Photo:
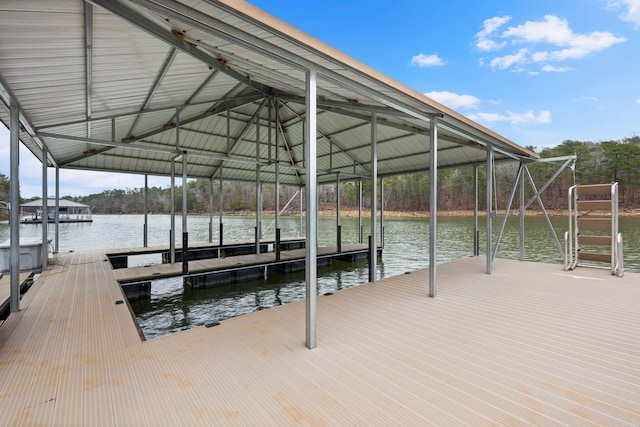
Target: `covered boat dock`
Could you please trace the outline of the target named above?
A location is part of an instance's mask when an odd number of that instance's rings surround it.
[[[191,2],[167,1],[90,1],[66,0],[42,9],[26,7],[18,1],[2,3],[2,29],[12,35],[1,45],[0,92],[5,108],[0,109],[0,120],[9,125],[14,157],[19,139],[43,162],[43,182],[47,182],[47,168],[68,168],[170,176],[174,177],[210,179],[212,196],[215,182],[236,180],[256,183],[256,236],[262,237],[262,183],[275,183],[277,203],[280,185],[297,186],[304,190],[308,310],[308,348],[315,348],[317,184],[369,180],[371,184],[371,247],[378,247],[378,182],[381,177],[423,171],[431,172],[430,209],[430,275],[427,293],[436,296],[437,168],[482,166],[491,170],[496,161],[533,162],[537,155],[248,4],[234,1]],[[50,30],[35,35],[20,22],[45,19]],[[492,253],[491,220],[487,220],[487,253]],[[182,215],[183,242],[188,236],[187,216]],[[341,210],[337,209],[336,232],[339,236]],[[491,206],[491,184],[487,185],[487,206]],[[49,76],[46,86],[33,83]],[[375,259],[371,260],[371,272],[376,272]],[[492,270],[488,256],[487,273]],[[183,193],[183,213],[187,202]],[[27,59],[38,57],[35,64]]]
[[[47,209],[46,219],[48,223],[63,223],[92,222],[91,206],[65,199],[56,199],[50,197],[43,207],[43,199],[39,199],[24,203],[20,205],[21,211],[21,217],[20,222],[25,224],[32,223],[43,223],[43,209]],[[32,211],[30,215],[25,215],[25,209]]]
[[[640,419],[639,390],[637,287],[599,271],[565,273],[560,266],[495,259],[491,180],[487,180],[486,255],[437,266],[437,173],[441,168],[483,167],[490,177],[496,161],[520,162],[520,171],[538,155],[244,2],[225,0],[62,0],[35,5],[18,0],[0,2],[0,120],[11,129],[11,206],[18,206],[19,141],[42,161],[43,199],[47,200],[48,168],[54,168],[58,199],[60,168],[170,176],[173,190],[175,178],[209,178],[212,221],[215,195],[221,201],[223,180],[256,182],[256,247],[262,237],[262,184],[275,184],[277,213],[280,186],[296,186],[304,193],[306,300],[148,342],[142,342],[121,290],[103,251],[60,254],[61,265],[47,266],[21,301],[16,254],[12,256],[10,299],[12,313],[0,327],[0,423],[26,425],[295,424],[330,425],[359,424],[637,424]],[[430,172],[430,214],[429,269],[378,282],[375,257],[370,257],[371,283],[329,296],[317,296],[317,184],[371,181],[370,250],[379,246],[379,181],[382,177],[425,171]],[[17,212],[12,212],[11,249],[17,251],[19,236]],[[187,215],[182,215],[183,242],[188,243]],[[335,235],[340,236],[340,209],[338,203]],[[521,196],[521,219],[526,206]]]

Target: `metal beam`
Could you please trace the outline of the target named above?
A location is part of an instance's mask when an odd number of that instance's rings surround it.
[[[59,253],[59,208],[60,190],[59,185],[60,181],[59,172],[59,168],[57,165],[55,168],[55,194],[56,199],[55,204],[55,236],[54,253],[57,254]]]
[[[13,104],[18,111],[18,124],[21,125],[24,130],[33,140],[39,150],[46,148],[48,149],[47,145],[37,134],[34,127],[31,123],[29,119],[22,110],[20,104],[2,75],[0,73],[0,98],[7,107],[7,110],[10,111]],[[49,151],[48,152],[49,162],[52,166],[56,166],[58,164]],[[37,153],[34,152],[37,158]]]
[[[192,44],[178,38],[165,28],[158,25],[133,9],[128,7],[123,4],[109,0],[85,0],[99,6],[151,35],[157,39],[179,49],[183,52],[224,73],[264,94],[268,94],[269,88],[252,80],[244,74],[236,72],[220,62],[219,58],[210,55]]]
[[[438,152],[437,143],[437,119],[431,120],[431,133],[430,164],[430,182],[429,227],[430,231],[429,238],[429,297],[435,298],[436,294],[436,281],[437,231],[437,156]]]
[[[306,109],[304,135],[305,161],[306,173],[305,177],[306,213],[305,265],[306,301],[306,347],[312,349],[316,347],[317,275],[317,191],[316,162],[317,149],[316,144],[317,73],[313,68],[306,72]]]
[[[371,196],[370,239],[369,256],[370,254],[369,269],[369,282],[376,282],[377,274],[377,114],[372,111],[371,120]]]
[[[164,79],[177,55],[178,51],[177,48],[173,47],[167,57],[164,63],[150,88],[131,126],[126,138],[127,139],[133,135],[141,117],[150,103],[158,88]]]
[[[91,123],[89,120],[92,115],[92,57],[93,35],[93,7],[90,3],[84,2],[84,25],[85,47],[85,81],[86,103],[87,132],[86,134],[88,138],[92,138]]]
[[[493,249],[492,258],[492,262],[495,260],[506,224],[511,208],[518,186],[519,181],[523,176],[525,166],[523,162],[520,162],[519,166],[510,195],[504,214],[502,223],[497,236],[495,245]]]
[[[11,97],[10,108],[10,312],[16,312],[20,310],[20,275],[19,248],[20,244],[19,227],[19,208],[20,204],[19,193],[19,110],[18,105]]]
[[[486,274],[491,274],[492,266],[492,211],[493,191],[492,180],[493,172],[494,150],[492,146],[487,146],[486,171],[486,270]]]
[[[42,153],[42,208],[42,242],[41,255],[42,269],[46,270],[48,262],[48,190],[47,161],[46,162],[47,152],[46,148],[43,148]]]

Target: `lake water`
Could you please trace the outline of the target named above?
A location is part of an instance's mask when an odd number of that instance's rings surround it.
[[[303,299],[305,289],[304,272],[290,274],[269,274],[265,279],[209,289],[195,290],[183,286],[181,277],[157,280],[152,283],[152,295],[150,301],[131,303],[141,328],[148,339],[200,325]],[[429,250],[429,229],[428,218],[384,218],[385,242],[382,258],[378,263],[378,278],[391,277],[428,266]],[[140,215],[123,215],[115,216],[94,215],[94,223],[60,224],[60,253],[93,249],[107,249],[142,246],[144,217]],[[473,217],[438,217],[438,264],[473,254]],[[537,216],[527,216],[525,223],[525,260],[558,263],[558,269],[562,269],[562,259],[544,218]],[[358,285],[368,280],[367,261],[354,263],[334,262],[330,268],[320,270],[318,274],[318,293],[323,294]],[[626,271],[640,272],[640,217],[620,217],[620,230],[623,234],[625,245],[624,259]],[[232,217],[224,217],[225,241],[254,239],[255,217]],[[170,216],[166,215],[149,215],[148,246],[169,245]],[[508,220],[497,257],[518,259],[519,219],[515,217]],[[188,217],[189,242],[208,242],[209,216]],[[319,217],[318,222],[318,241],[321,246],[335,245],[336,217]],[[358,218],[342,218],[343,244],[357,243],[358,235]],[[300,236],[300,221],[298,217],[282,217],[281,222],[282,237]],[[24,224],[20,226],[21,237],[41,237],[41,225]],[[129,266],[161,262],[159,255],[130,257]],[[560,240],[568,226],[567,217],[552,217],[551,221]],[[485,242],[484,235],[485,217],[479,219],[480,233],[480,253],[484,254]],[[9,228],[7,222],[0,222],[0,242],[9,239]],[[498,232],[502,219],[497,217],[493,223],[494,237]],[[214,217],[214,242],[218,241],[218,218]],[[365,237],[369,234],[370,221],[366,217],[363,221]],[[272,240],[275,233],[273,224],[264,237]],[[263,230],[272,222],[272,218],[263,217]],[[176,217],[177,235],[181,235],[181,219]],[[53,238],[54,228],[50,225],[49,237]]]

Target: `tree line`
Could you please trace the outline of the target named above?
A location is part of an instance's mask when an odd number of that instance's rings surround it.
[[[568,140],[553,148],[546,148],[537,153],[543,158],[553,158],[572,155],[578,156],[575,169],[567,169],[556,178],[541,195],[545,209],[567,209],[567,189],[574,184],[586,184],[619,182],[620,209],[640,209],[640,137],[635,136],[618,141],[588,142]],[[386,211],[421,212],[429,210],[430,174],[426,172],[384,178],[384,207]],[[438,207],[439,211],[456,210],[470,210],[474,208],[474,168],[443,169],[438,171]],[[144,212],[144,188],[106,190],[100,193],[76,197],[64,197],[91,206],[94,214],[132,214]],[[255,183],[224,182],[222,188],[223,212],[228,213],[253,213],[256,208],[256,194]],[[495,195],[492,203],[499,209],[504,209],[510,197],[518,167],[517,161],[496,164],[492,185]],[[199,179],[187,182],[187,212],[194,214],[208,214],[211,202],[209,179]],[[169,188],[151,187],[147,189],[147,213],[171,213],[171,196]],[[558,170],[560,162],[528,164],[528,170],[538,189]],[[342,181],[341,186],[341,209],[358,209],[359,184],[353,181]],[[336,209],[336,184],[326,184],[318,188],[319,209]],[[478,177],[479,209],[486,210],[486,168],[480,165],[477,169]],[[275,186],[270,184],[263,184],[263,210],[275,211]],[[281,208],[298,193],[299,187],[283,187],[280,191],[280,204]],[[369,210],[371,183],[366,179],[363,184],[363,208]],[[8,198],[8,179],[0,173],[0,200]],[[182,208],[182,187],[175,187],[175,211],[180,212]],[[216,213],[219,208],[219,187],[214,185],[213,209]],[[300,202],[295,199],[284,214],[298,212]],[[524,194],[529,199],[535,193],[528,183]],[[535,202],[531,208],[539,207]]]

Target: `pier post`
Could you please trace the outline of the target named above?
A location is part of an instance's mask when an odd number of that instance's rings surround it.
[[[183,232],[182,236],[182,274],[184,275],[188,274],[188,232]]]
[[[209,243],[212,243],[213,239],[213,185],[213,180],[214,179],[210,178],[210,189],[209,194],[210,198],[209,203],[209,240],[208,238]]]
[[[281,237],[281,230],[278,228],[276,228],[276,232],[275,251],[275,257],[276,261],[280,261],[281,259],[280,247]]]
[[[492,266],[492,213],[493,191],[492,181],[493,173],[493,168],[494,150],[492,146],[487,146],[486,171],[486,270],[486,274],[491,274]]]
[[[380,242],[383,249],[384,247],[384,178],[380,178]]]
[[[525,207],[525,177],[524,170],[520,177],[519,185],[520,185],[519,192],[520,190],[519,225],[519,260],[524,261],[525,252],[524,243],[525,235],[524,237],[525,217],[526,210]],[[522,163],[524,169],[526,168],[526,164]]]
[[[170,263],[173,264],[175,263],[175,159],[172,159],[171,162],[170,191],[171,210],[170,219]]]
[[[341,210],[340,212],[341,206],[341,184],[340,175],[341,174],[337,173],[336,182],[336,220],[337,242],[336,246],[337,248],[337,252],[340,253],[341,251]]]
[[[430,137],[431,141],[430,154],[430,193],[429,216],[429,226],[430,230],[429,237],[429,297],[436,298],[436,272],[437,240],[437,151],[438,147],[437,126],[437,118],[432,115],[430,126]]]
[[[54,253],[57,254],[59,253],[59,204],[60,194],[59,181],[60,183],[59,174],[59,168],[56,163],[55,170],[55,183],[56,181],[55,188],[56,199],[55,206],[55,238]]]
[[[219,246],[222,247],[223,245],[223,187],[223,164],[221,164],[219,168],[219,192],[218,196],[219,206]]]
[[[42,246],[41,250],[42,264],[42,271],[46,270],[48,265],[48,193],[47,164],[47,159],[48,153],[47,149],[43,145],[42,152],[42,223]]]
[[[256,254],[260,254],[260,243],[262,231],[262,190],[260,156],[260,108],[256,114],[256,164],[255,168],[256,178],[256,232],[255,236]]]
[[[20,310],[20,295],[19,282],[20,276],[19,249],[20,244],[19,233],[19,207],[20,203],[19,196],[19,108],[17,103],[12,97],[10,100],[10,312],[16,312]]]
[[[479,200],[478,181],[478,167],[474,165],[474,229],[473,236],[474,240],[473,247],[473,256],[479,256],[479,241],[478,218],[478,204]]]
[[[371,241],[369,245],[370,249],[370,253],[369,274],[370,282],[375,282],[377,274],[377,258],[375,255],[377,244],[376,240],[377,232],[377,147],[377,116],[376,112],[372,112],[371,121],[371,224],[370,237]]]
[[[144,179],[144,216],[143,239],[143,247],[147,248],[148,244],[148,176],[149,175],[145,174]]]
[[[358,206],[359,216],[358,214],[359,222],[359,243],[363,243],[363,231],[362,210],[362,179],[359,179],[358,182],[359,191],[358,200]]]
[[[306,71],[305,97],[304,150],[305,178],[306,218],[305,259],[306,323],[306,347],[313,350],[316,346],[317,276],[317,149],[316,130],[317,118],[316,114],[317,106],[316,70],[310,69]]]

